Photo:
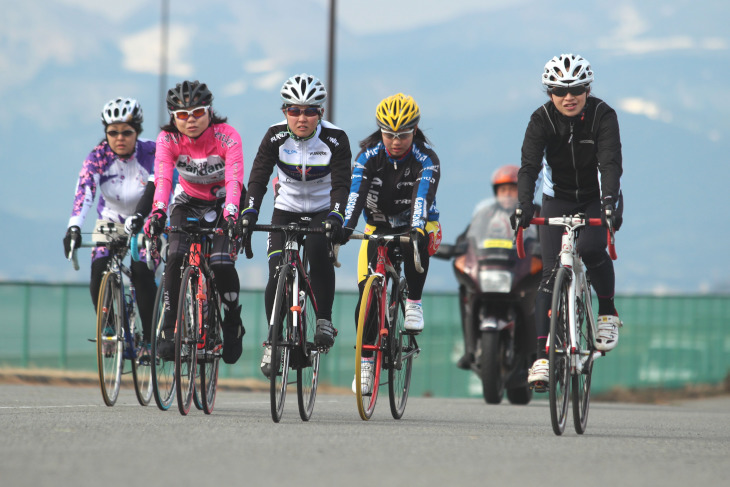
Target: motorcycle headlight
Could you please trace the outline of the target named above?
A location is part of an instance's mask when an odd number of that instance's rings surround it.
[[[479,271],[479,275],[481,291],[484,292],[508,293],[511,291],[512,279],[512,274],[508,271],[504,271],[483,269]]]

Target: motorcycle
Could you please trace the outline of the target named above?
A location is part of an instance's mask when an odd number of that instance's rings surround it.
[[[527,373],[536,352],[534,313],[535,296],[541,276],[542,264],[534,226],[526,237],[527,247],[531,259],[518,259],[509,218],[515,206],[505,207],[495,199],[488,199],[479,204],[475,210],[470,224],[453,245],[442,244],[435,257],[447,260],[453,259],[453,268],[458,284],[465,353],[457,365],[461,368],[472,371],[481,379],[484,399],[489,404],[500,404],[505,391],[511,404],[528,404],[533,396],[527,381]]]

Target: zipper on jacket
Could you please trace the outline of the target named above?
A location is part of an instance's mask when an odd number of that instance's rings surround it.
[[[575,159],[574,150],[573,138],[574,134],[573,132],[574,128],[574,122],[570,121],[570,133],[569,142],[571,150],[571,154],[574,170],[575,176],[576,188],[575,195],[576,201],[579,201],[579,180],[577,167]]]

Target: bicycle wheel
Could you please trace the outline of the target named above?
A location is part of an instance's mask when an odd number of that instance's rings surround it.
[[[291,334],[291,314],[288,310],[292,304],[292,269],[286,265],[281,267],[277,285],[276,300],[272,316],[274,317],[270,340],[272,349],[271,357],[270,390],[271,413],[273,421],[278,423],[282,416],[285,401],[289,367]]]
[[[389,294],[388,311],[390,317],[389,338],[391,360],[389,364],[388,376],[390,407],[393,419],[401,419],[405,410],[409,392],[413,358],[419,352],[414,335],[405,334],[404,324],[405,304],[407,289],[405,279],[400,279],[391,279],[391,290]]]
[[[183,274],[178,304],[175,340],[176,347],[175,354],[175,374],[178,408],[182,415],[188,415],[195,390],[195,380],[197,357],[198,306],[197,291],[198,269],[194,267],[187,267]]]
[[[128,320],[133,343],[133,347],[131,348],[134,352],[131,358],[133,377],[136,397],[140,405],[147,406],[152,398],[153,392],[153,386],[151,362],[151,351],[144,339],[143,327],[139,309],[137,304],[130,294],[126,294],[127,302],[132,305],[129,309],[133,309],[134,320]]]
[[[312,414],[316,398],[317,391],[320,356],[319,350],[314,346],[314,337],[316,330],[316,303],[307,282],[303,282],[304,290],[300,291],[300,303],[303,309],[300,316],[299,339],[300,344],[295,352],[297,356],[297,390],[298,404],[300,416],[303,421],[308,421]]]
[[[222,334],[220,314],[220,310],[217,304],[218,302],[217,294],[211,288],[211,284],[207,295],[208,303],[208,309],[207,318],[208,327],[205,331],[204,343],[204,347],[198,351],[202,352],[200,367],[200,394],[202,401],[203,411],[207,414],[211,414],[214,408],[217,389],[217,383],[222,346],[221,338]]]
[[[567,411],[569,402],[570,374],[569,311],[568,307],[570,279],[567,269],[559,268],[556,275],[554,285],[551,312],[549,344],[549,398],[552,428],[555,434],[560,435],[564,432],[567,416]]]
[[[573,418],[575,430],[578,434],[583,434],[586,429],[590,399],[590,388],[593,363],[593,331],[588,314],[589,307],[585,305],[591,298],[591,294],[586,285],[582,286],[576,300],[575,312],[576,316],[576,338],[579,349],[578,358],[582,364],[581,372],[572,375],[572,384]]]
[[[164,321],[164,277],[163,275],[156,295],[153,316],[153,326],[155,331],[155,335],[152,344],[152,359],[151,363],[153,380],[153,394],[158,408],[162,410],[168,410],[172,403],[175,396],[175,386],[174,361],[166,361],[159,358],[157,351],[161,332]]]
[[[96,336],[98,369],[100,384],[103,400],[107,406],[113,406],[117,399],[120,387],[123,364],[124,334],[123,330],[124,308],[123,297],[118,274],[111,272],[107,272],[102,279],[97,306],[97,327]]]
[[[372,275],[367,278],[361,298],[357,326],[355,383],[358,411],[362,420],[369,420],[373,414],[379,390],[379,380],[382,361],[382,351],[379,347],[380,314],[382,290],[382,282],[379,276]],[[372,352],[374,356],[374,369],[371,390],[364,394],[362,390],[362,373],[361,366],[364,347],[368,348],[367,352]],[[379,348],[373,352],[372,343],[367,343],[366,335],[370,336],[375,335],[375,345]]]

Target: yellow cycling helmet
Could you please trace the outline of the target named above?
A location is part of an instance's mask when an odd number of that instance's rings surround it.
[[[383,129],[395,132],[414,128],[418,123],[420,119],[420,110],[414,99],[410,96],[400,93],[383,99],[376,108],[376,118],[378,126]]]

